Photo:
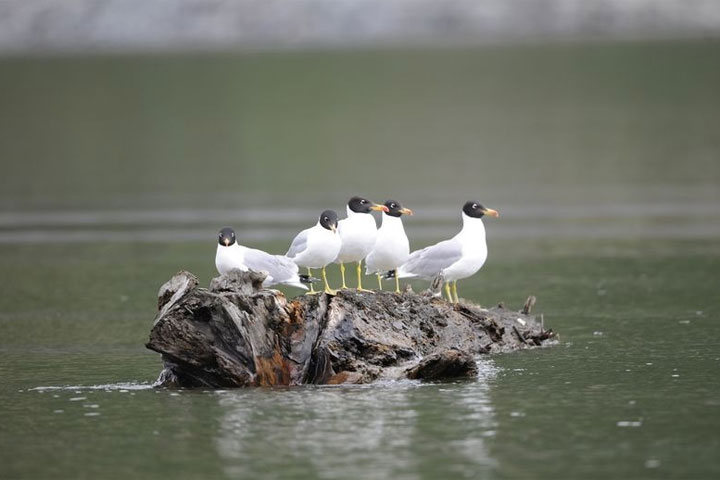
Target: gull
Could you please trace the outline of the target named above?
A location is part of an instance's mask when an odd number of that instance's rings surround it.
[[[282,284],[307,290],[309,288],[302,283],[310,283],[311,279],[303,275],[298,275],[298,267],[292,259],[282,255],[273,255],[261,250],[246,247],[238,244],[234,230],[229,227],[223,227],[219,233],[215,261],[217,270],[221,274],[225,274],[234,269],[244,271],[265,272],[267,276],[262,285],[266,287],[278,284]]]
[[[325,210],[321,214],[316,225],[300,232],[293,240],[286,254],[290,258],[300,267],[306,267],[308,271],[308,277],[312,277],[312,268],[322,268],[322,276],[324,284],[324,292],[331,294],[337,293],[328,286],[325,267],[337,257],[341,247],[341,240],[337,232],[338,221],[336,212],[329,210]],[[316,293],[311,285],[311,293]]]
[[[457,281],[474,275],[483,265],[488,257],[485,228],[482,219],[484,215],[495,217],[500,216],[498,212],[475,201],[469,201],[464,204],[462,211],[463,226],[460,232],[452,238],[413,252],[409,257],[406,263],[398,269],[397,274],[400,278],[415,277],[431,280],[441,273],[445,281],[445,288],[449,301],[458,303]],[[452,295],[450,288],[452,282]]]
[[[399,202],[390,199],[384,203],[387,209],[382,216],[382,224],[378,232],[374,247],[366,259],[366,274],[377,273],[379,287],[382,291],[382,277],[380,272],[391,271],[395,272],[398,267],[407,261],[409,254],[409,242],[400,217],[404,214],[413,215],[412,210],[403,207]],[[398,278],[395,274],[396,292],[400,293]]]
[[[372,251],[377,235],[377,228],[375,220],[371,213],[373,211],[385,211],[389,209],[384,205],[380,205],[362,197],[354,196],[347,202],[347,218],[338,221],[338,233],[342,242],[340,251],[334,262],[340,264],[343,290],[347,288],[345,278],[345,262],[357,262],[357,289],[362,292],[362,260]]]

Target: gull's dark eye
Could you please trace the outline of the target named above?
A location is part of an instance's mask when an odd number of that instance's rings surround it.
[[[328,217],[324,217],[324,221],[329,221],[329,218]]]
[[[367,203],[366,200],[362,199],[360,203],[363,204]]]
[[[232,233],[231,236],[234,237],[235,237],[235,233]]]
[[[472,209],[474,210],[478,208],[478,205],[477,204],[473,204]]]

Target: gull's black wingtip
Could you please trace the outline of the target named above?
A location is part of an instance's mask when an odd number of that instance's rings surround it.
[[[314,277],[310,277],[309,275],[304,274],[300,274],[299,277],[301,283],[309,284],[320,281],[320,279]]]

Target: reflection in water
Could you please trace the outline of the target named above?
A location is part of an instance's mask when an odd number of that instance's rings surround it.
[[[221,423],[216,444],[220,457],[226,461],[225,472],[232,477],[242,476],[251,478],[264,474],[282,472],[285,478],[307,477],[390,478],[412,479],[437,476],[442,474],[465,478],[492,473],[497,463],[489,456],[485,438],[494,435],[495,421],[489,398],[489,382],[497,372],[491,361],[484,360],[480,362],[480,373],[477,381],[448,384],[423,384],[412,382],[392,382],[370,386],[310,387],[291,389],[261,389],[219,393],[219,403],[226,411]]]

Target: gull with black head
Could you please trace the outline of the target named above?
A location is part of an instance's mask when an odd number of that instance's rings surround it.
[[[412,215],[412,210],[403,207],[398,201],[388,200],[384,204],[387,209],[382,216],[382,224],[378,232],[374,247],[366,259],[366,274],[377,273],[379,289],[382,290],[382,277],[381,272],[394,271],[408,259],[409,253],[409,242],[401,218],[403,214]],[[399,281],[396,275],[396,292],[400,294]]]
[[[306,290],[309,288],[303,283],[311,283],[311,278],[298,274],[298,267],[293,260],[283,255],[273,255],[261,250],[246,247],[238,244],[236,240],[235,231],[229,227],[224,227],[219,231],[215,262],[219,274],[225,274],[234,269],[266,273],[267,277],[263,282],[263,286],[267,287],[278,284],[292,286]]]
[[[324,292],[331,294],[337,293],[328,286],[325,267],[337,257],[341,247],[341,240],[337,232],[338,221],[336,212],[329,210],[325,210],[321,214],[316,225],[300,232],[293,240],[286,254],[290,258],[300,267],[306,267],[308,271],[308,277],[312,277],[312,268],[322,268],[322,276],[324,284]],[[311,293],[316,293],[311,285]]]
[[[357,289],[362,292],[362,261],[372,250],[377,237],[377,228],[375,220],[371,213],[375,211],[387,211],[387,206],[377,204],[363,197],[354,196],[347,202],[347,218],[338,221],[338,233],[342,241],[340,251],[334,262],[340,264],[343,289],[347,288],[345,277],[345,262],[357,262]]]
[[[445,282],[445,290],[450,302],[458,303],[457,281],[474,275],[484,264],[488,256],[485,228],[482,220],[483,216],[499,217],[499,213],[495,210],[485,207],[477,201],[467,201],[464,205],[462,211],[463,226],[460,232],[452,238],[413,252],[409,257],[406,263],[398,269],[396,277],[404,278],[409,277],[417,277],[430,280],[441,274]]]

